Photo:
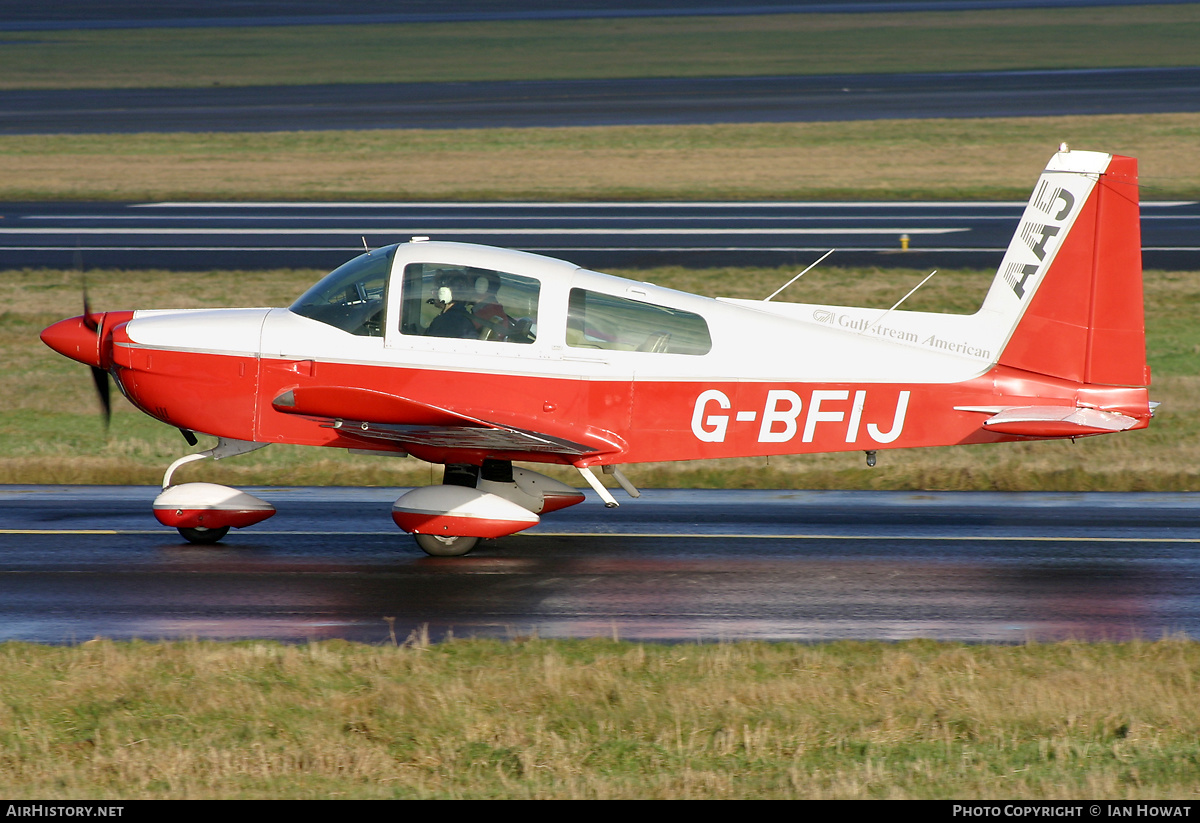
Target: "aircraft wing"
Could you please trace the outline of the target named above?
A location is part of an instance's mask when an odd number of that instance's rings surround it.
[[[384,442],[437,450],[459,450],[563,456],[571,459],[612,450],[612,444],[605,442],[589,445],[522,428],[491,422],[411,399],[367,389],[343,387],[304,387],[283,393],[272,402],[272,407],[278,412],[328,419],[327,426],[346,436],[367,441]]]
[[[394,442],[407,445],[456,450],[481,450],[493,452],[518,452],[579,457],[600,451],[594,447],[518,428],[499,426],[480,427],[466,426],[428,426],[378,423],[340,419],[329,425],[343,434],[366,440]]]

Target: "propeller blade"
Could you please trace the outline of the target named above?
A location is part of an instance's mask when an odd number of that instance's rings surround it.
[[[104,416],[105,426],[107,428],[109,424],[111,416],[111,393],[108,373],[105,370],[98,367],[91,367],[92,375],[102,407]]]
[[[111,416],[111,390],[108,372],[97,366],[91,366],[93,381],[102,407],[105,429],[109,427]],[[91,331],[99,333],[101,322],[92,313],[87,293],[86,282],[82,272],[82,258],[78,255],[77,266],[80,271],[80,277],[83,306],[82,324]]]
[[[82,283],[83,305],[83,323],[88,329],[95,331],[99,329],[99,324],[93,315],[90,308],[86,287],[86,282]]]

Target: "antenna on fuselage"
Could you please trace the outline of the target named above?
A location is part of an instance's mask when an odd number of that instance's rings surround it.
[[[863,333],[868,332],[902,304],[906,300],[934,276],[938,270],[933,270],[920,282],[890,308],[863,330]]]
[[[810,265],[766,298],[764,302],[772,300],[776,296],[801,277],[824,260],[826,258],[836,250],[832,248]]]
[[[365,236],[361,236],[362,244],[363,242],[364,251],[368,252],[368,254],[370,250],[369,247],[365,238]]]

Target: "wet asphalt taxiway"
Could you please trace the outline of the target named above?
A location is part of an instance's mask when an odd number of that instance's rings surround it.
[[[608,511],[595,499],[554,514],[529,532],[485,543],[467,558],[428,558],[392,524],[388,508],[401,489],[252,489],[279,508],[278,516],[209,547],[192,546],[157,524],[150,512],[154,487],[0,486],[0,639],[69,644],[93,638],[272,638],[287,641],[332,638],[381,643],[427,627],[431,636],[616,637],[656,641],[894,639],[920,637],[985,642],[1158,638],[1171,633],[1200,637],[1200,495],[647,490],[642,498]]]

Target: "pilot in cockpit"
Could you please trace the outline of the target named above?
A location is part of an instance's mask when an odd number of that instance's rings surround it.
[[[478,327],[469,307],[469,302],[474,295],[469,286],[467,278],[461,274],[448,274],[438,278],[433,297],[428,302],[438,307],[441,311],[432,321],[424,333],[428,336],[471,339],[477,338],[479,334]]]

